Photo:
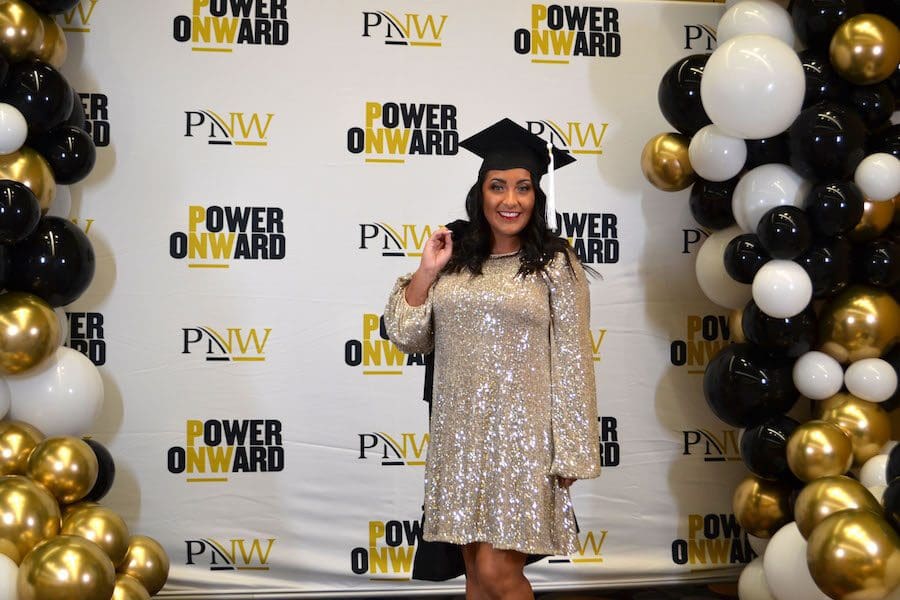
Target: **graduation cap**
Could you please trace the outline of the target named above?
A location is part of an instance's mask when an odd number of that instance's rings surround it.
[[[548,228],[555,229],[555,193],[554,170],[576,161],[567,151],[559,149],[507,118],[500,121],[462,141],[458,144],[483,159],[479,172],[479,177],[489,170],[504,170],[516,168],[525,168],[535,177],[537,183],[544,174],[549,172],[550,176],[546,191],[546,220]]]

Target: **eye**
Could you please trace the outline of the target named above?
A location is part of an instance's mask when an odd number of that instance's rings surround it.
[[[523,185],[518,186],[518,189],[519,193],[527,193],[531,190],[531,186],[527,184],[523,184]]]
[[[503,186],[500,184],[495,182],[491,184],[491,188],[489,188],[493,191],[498,192],[503,190]]]

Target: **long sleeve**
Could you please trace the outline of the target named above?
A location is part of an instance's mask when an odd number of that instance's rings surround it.
[[[550,294],[551,330],[551,421],[554,451],[550,474],[565,477],[584,479],[598,477],[600,470],[598,417],[590,326],[590,308],[589,289],[586,274],[575,256],[571,255],[573,274],[562,254],[558,254],[548,266],[545,275]]]
[[[405,291],[411,279],[411,275],[404,275],[397,280],[390,294],[384,313],[384,320],[389,339],[404,353],[426,353],[432,351],[434,344],[432,310],[432,294],[434,285],[429,291],[426,301],[423,305],[413,307],[408,304],[405,297]]]

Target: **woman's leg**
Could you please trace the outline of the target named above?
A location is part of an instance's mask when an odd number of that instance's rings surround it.
[[[523,572],[526,554],[512,550],[497,550],[489,543],[474,543],[463,546],[463,554],[466,565],[467,581],[467,600],[533,600],[534,596],[530,584]],[[472,585],[472,590],[476,595],[469,596],[470,580]]]
[[[477,548],[481,543],[478,542],[462,545],[461,549],[465,565],[466,573],[466,600],[488,600],[478,586],[476,562]]]

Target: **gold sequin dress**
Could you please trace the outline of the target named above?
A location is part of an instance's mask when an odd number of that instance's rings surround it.
[[[585,274],[573,254],[574,277],[561,253],[548,264],[545,273],[518,277],[519,258],[516,254],[493,256],[484,262],[483,275],[446,274],[439,277],[422,306],[410,307],[404,297],[411,276],[400,277],[393,289],[384,314],[389,337],[404,352],[435,352],[434,389],[425,482],[425,540],[462,544],[478,541],[531,554],[564,555],[576,552],[576,527],[569,492],[558,485],[557,476],[585,479],[599,476],[600,470],[596,399],[589,322],[589,292]]]

